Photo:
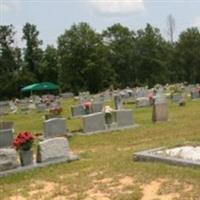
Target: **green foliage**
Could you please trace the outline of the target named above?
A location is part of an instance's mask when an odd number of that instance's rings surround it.
[[[180,34],[179,40],[176,46],[176,53],[177,63],[179,67],[180,71],[179,75],[181,80],[186,81],[190,83],[195,83],[200,82],[200,33],[198,29],[196,28],[190,28]]]
[[[160,33],[159,29],[153,27],[149,24],[147,24],[146,28],[143,30],[139,30],[137,33],[137,45],[138,59],[138,63],[137,72],[139,81],[141,84],[145,84],[151,86],[152,86],[158,83],[164,83],[165,78],[166,74],[165,70],[165,59],[164,59],[166,51],[165,49],[166,47],[165,42]]]
[[[107,30],[103,31],[103,36],[105,44],[107,45],[109,49],[109,53],[108,58],[111,65],[115,72],[116,81],[115,79],[115,85],[121,87],[125,87],[128,85],[133,85],[133,82],[136,82],[136,77],[137,79],[136,72],[136,53],[135,36],[134,32],[130,31],[127,27],[123,27],[121,24],[116,24],[112,26],[107,28]]]
[[[81,23],[77,25],[74,25],[62,35],[58,39],[58,49],[60,69],[59,73],[60,83],[63,89],[71,89],[75,92],[82,90],[89,90],[92,92],[96,92],[100,90],[109,85],[109,83],[112,78],[112,71],[109,63],[106,58],[108,49],[103,43],[102,37],[98,34],[86,23]]]
[[[41,64],[40,71],[40,77],[42,80],[43,81],[49,81],[55,83],[59,82],[58,81],[58,60],[57,49],[53,46],[48,45],[44,52],[43,57]]]
[[[33,77],[39,80],[41,80],[40,77],[41,77],[39,71],[40,71],[39,67],[40,68],[42,60],[43,52],[41,48],[38,47],[42,44],[42,41],[38,39],[39,33],[36,26],[32,24],[28,23],[26,23],[23,28],[23,35],[22,39],[26,41],[26,47],[24,50],[24,67],[25,67],[31,72]]]
[[[181,33],[177,42],[171,43],[166,41],[160,33],[159,29],[147,24],[145,28],[137,31],[134,31],[120,24],[115,24],[98,34],[89,24],[85,23],[75,24],[58,37],[57,46],[48,45],[45,50],[41,48],[42,42],[39,38],[39,32],[34,24],[26,23],[23,28],[23,39],[26,43],[25,47],[23,50],[15,46],[14,37],[15,33],[13,25],[0,26],[0,98],[9,98],[20,95],[20,89],[25,85],[36,82],[49,81],[59,84],[63,92],[67,90],[77,93],[80,91],[88,90],[93,93],[95,93],[111,86],[123,88],[128,86],[145,85],[152,86],[156,84],[174,83],[181,82],[196,83],[200,82],[200,31],[196,28],[191,28]]]

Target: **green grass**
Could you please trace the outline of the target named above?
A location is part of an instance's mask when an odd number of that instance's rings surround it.
[[[185,107],[180,107],[169,102],[169,121],[165,123],[157,123],[155,124],[151,122],[151,108],[135,108],[135,105],[126,105],[126,107],[132,109],[136,123],[140,125],[138,128],[106,133],[101,133],[89,136],[75,135],[69,141],[71,150],[80,155],[81,160],[76,162],[55,165],[22,173],[16,174],[11,176],[0,178],[0,199],[8,199],[12,196],[19,196],[25,199],[68,199],[72,200],[81,199],[103,199],[102,193],[107,199],[120,200],[132,200],[141,199],[143,195],[142,185],[149,184],[154,180],[164,179],[166,183],[161,186],[159,191],[163,194],[173,192],[179,192],[179,199],[184,200],[190,199],[199,200],[200,182],[200,169],[196,168],[172,166],[160,163],[134,162],[131,155],[135,152],[151,148],[156,148],[162,146],[172,146],[189,143],[200,144],[200,101],[188,101]],[[29,130],[35,133],[42,132],[42,113],[32,112],[28,115],[22,114],[13,114],[4,117],[4,120],[14,120],[16,132],[23,130]],[[70,119],[70,106],[77,103],[73,100],[62,101],[64,111],[62,116],[67,118],[66,123],[71,132],[75,132],[81,129],[82,125],[80,119]],[[120,184],[119,179],[127,176],[133,178],[133,184],[119,189]],[[45,186],[48,182],[56,184],[52,192],[45,192]],[[100,196],[91,196],[87,193],[92,190]],[[111,178],[111,182],[102,182],[107,178]],[[37,192],[32,196],[31,191],[35,189]],[[41,181],[46,181],[41,187],[39,183]],[[189,192],[186,189],[189,184],[191,188]],[[177,180],[178,186],[172,187]],[[37,184],[33,188],[32,184]]]

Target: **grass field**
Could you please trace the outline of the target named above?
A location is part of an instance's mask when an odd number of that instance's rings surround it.
[[[135,105],[128,105],[128,107],[133,109],[135,121],[140,125],[138,128],[121,131],[116,131],[108,133],[101,133],[89,136],[76,135],[69,140],[70,146],[73,152],[81,156],[81,160],[70,163],[53,165],[48,167],[14,175],[8,177],[0,178],[0,200],[24,200],[28,199],[49,200],[53,199],[58,200],[77,200],[81,199],[90,200],[157,200],[155,199],[168,200],[176,199],[185,200],[200,200],[200,169],[196,168],[182,167],[168,165],[160,163],[134,162],[131,155],[135,152],[151,148],[156,148],[162,146],[171,146],[190,143],[200,144],[200,101],[188,101],[185,107],[178,107],[177,105],[169,103],[169,122],[153,124],[151,121],[151,108],[135,109]],[[35,133],[42,132],[42,114],[33,112],[27,115],[23,114],[16,114],[5,116],[4,119],[10,120],[14,121],[16,132],[22,130],[29,130]],[[67,124],[70,130],[74,132],[81,129],[81,120],[67,119]],[[72,100],[62,102],[65,109],[63,116],[70,117],[70,105],[76,102]]]

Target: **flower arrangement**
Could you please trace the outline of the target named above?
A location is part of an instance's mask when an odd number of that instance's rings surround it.
[[[26,131],[18,133],[13,142],[13,146],[14,146],[16,150],[22,150],[27,151],[31,149],[34,139],[34,138],[31,132]]]
[[[62,113],[63,109],[60,107],[56,107],[54,108],[50,108],[49,111],[51,114],[60,115]]]

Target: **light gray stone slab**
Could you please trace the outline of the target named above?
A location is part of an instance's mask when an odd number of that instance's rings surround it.
[[[150,101],[148,97],[140,97],[142,98],[137,98],[136,101],[136,107],[140,108],[143,107],[149,107],[150,105]]]
[[[69,157],[69,148],[68,141],[66,138],[62,137],[56,137],[54,138],[48,139],[41,142],[39,142],[37,152],[37,162],[46,162],[51,161],[55,159],[64,159],[64,158],[68,159]]]
[[[36,107],[38,112],[45,112],[47,108],[46,104],[40,103],[41,104],[37,104]]]
[[[51,118],[53,119],[46,120],[44,123],[44,137],[47,138],[61,136],[67,135],[68,131],[66,125],[65,118]]]
[[[93,113],[100,112],[101,112],[103,108],[103,104],[101,103],[93,103],[92,106],[92,111]]]
[[[98,131],[105,130],[105,120],[104,113],[92,113],[94,114],[90,114],[86,116],[84,116],[82,117],[83,123],[83,129],[84,133],[93,132]]]
[[[13,126],[14,125],[13,122],[1,122],[0,125],[0,148],[3,148],[12,146],[13,138],[14,129]]]
[[[152,117],[152,121],[155,122],[159,122],[166,121],[168,120],[168,116],[167,103],[157,103],[159,104],[154,104],[153,106]]]
[[[50,165],[63,163],[76,161],[80,159],[80,157],[76,155],[72,154],[71,155],[70,153],[69,158],[60,158],[49,161],[48,161],[41,163],[37,163],[35,162],[31,165],[20,167],[22,166],[20,166],[16,168],[0,172],[0,177],[2,177],[10,175],[17,173],[21,173],[26,171],[33,170],[37,168],[42,168]]]
[[[119,95],[114,95],[114,99],[115,109],[118,110],[122,109],[123,107],[123,101],[121,96]]]
[[[118,127],[131,126],[134,124],[133,115],[133,114],[132,110],[124,109],[125,110],[120,110],[114,111],[115,116],[115,120],[117,124]]]
[[[71,111],[72,117],[77,117],[81,116],[85,114],[85,111],[82,105],[76,105],[71,107]]]
[[[196,92],[191,92],[191,99],[199,99],[200,98],[200,94],[197,90]]]
[[[200,167],[200,161],[188,160],[180,158],[166,156],[164,155],[160,155],[156,153],[160,151],[167,149],[163,147],[160,148],[152,149],[139,152],[134,153],[133,156],[133,160],[136,161],[158,162],[161,162],[173,165],[187,166],[194,167]]]
[[[177,103],[179,103],[181,101],[182,97],[180,94],[174,94],[172,97],[172,102]]]
[[[19,166],[18,159],[18,155],[15,149],[11,148],[3,148],[1,149],[0,150],[0,172],[16,168]]]

